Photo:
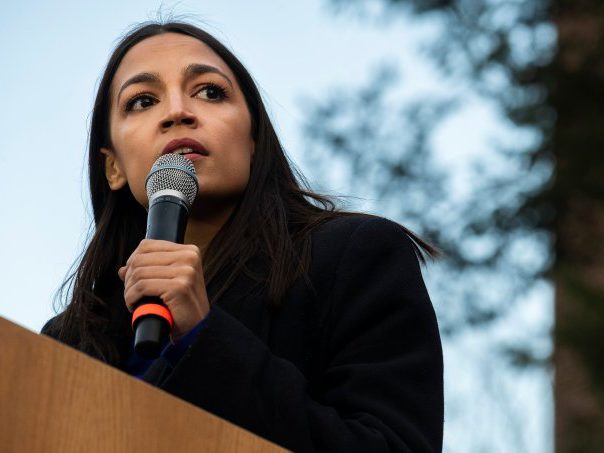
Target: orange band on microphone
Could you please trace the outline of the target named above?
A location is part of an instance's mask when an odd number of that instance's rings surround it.
[[[138,307],[134,310],[132,317],[132,325],[134,329],[135,322],[139,317],[147,315],[153,315],[158,316],[164,319],[169,323],[170,329],[172,328],[173,320],[172,316],[170,312],[167,307],[160,305],[151,303],[149,304],[145,304]]]

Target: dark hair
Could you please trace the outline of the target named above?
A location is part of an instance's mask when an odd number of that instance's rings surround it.
[[[211,242],[204,255],[204,271],[207,284],[217,279],[219,288],[212,296],[212,302],[216,301],[237,275],[244,271],[250,259],[256,255],[266,259],[267,270],[253,276],[267,287],[269,303],[276,307],[289,286],[307,271],[310,263],[310,232],[318,225],[328,220],[348,213],[336,210],[334,202],[329,198],[312,192],[302,177],[288,161],[268,116],[257,88],[250,74],[233,54],[210,34],[190,24],[178,22],[141,24],[131,31],[119,42],[109,60],[99,86],[92,114],[89,141],[89,181],[95,228],[94,233],[76,269],[62,285],[64,295],[72,289],[71,301],[51,326],[57,338],[89,354],[114,364],[127,357],[131,341],[130,317],[123,300],[123,285],[116,273],[145,235],[146,212],[136,201],[127,186],[117,191],[111,191],[105,178],[103,147],[111,147],[109,125],[110,89],[113,77],[126,53],[136,44],[150,37],[170,32],[191,36],[208,45],[232,70],[244,95],[251,118],[252,135],[256,150],[248,184],[235,211]],[[421,249],[430,255],[434,249],[412,233],[408,232],[416,244],[417,255],[422,259]]]

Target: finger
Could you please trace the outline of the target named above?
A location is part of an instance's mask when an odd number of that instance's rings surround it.
[[[153,266],[129,268],[125,276],[124,285],[125,283],[124,291],[139,281],[151,279],[179,279],[192,285],[194,285],[196,280],[199,276],[199,271],[195,267],[184,264],[186,265],[172,266]]]
[[[159,297],[165,303],[175,299],[179,295],[185,296],[189,292],[179,281],[172,279],[146,279],[137,282],[127,289],[124,294],[124,299],[129,311],[134,311],[134,305],[144,297]]]
[[[138,244],[137,251],[141,253],[146,253],[154,251],[174,251],[182,249],[191,248],[198,248],[192,244],[179,244],[174,242],[162,240],[152,239],[144,239]]]
[[[134,264],[139,265],[170,265],[180,259],[189,263],[201,261],[201,254],[199,248],[193,245],[173,244],[174,246],[167,250],[159,244],[152,244],[154,245],[139,246],[132,254],[129,258],[126,264],[129,266]],[[154,241],[157,242],[167,242],[165,241]]]
[[[126,264],[128,268],[151,266],[170,266],[175,264],[179,259],[179,255],[183,252],[167,252],[149,252],[132,254]]]
[[[161,297],[169,283],[169,279],[149,279],[136,282],[124,290],[124,299],[127,307],[130,312],[134,311],[134,306],[144,297]]]
[[[123,281],[125,281],[125,278],[127,270],[128,269],[127,266],[123,266],[118,269],[118,274],[119,278]]]

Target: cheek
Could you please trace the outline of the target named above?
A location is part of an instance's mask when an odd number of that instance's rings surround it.
[[[240,140],[234,145],[230,164],[234,170],[236,170],[240,180],[247,182],[249,179],[253,157],[253,143],[249,138],[246,140]]]
[[[142,148],[141,147],[145,145],[145,129],[141,125],[130,122],[123,122],[111,135],[112,141],[116,148],[117,149],[121,149],[124,153],[128,153],[130,155],[134,153],[140,153]]]
[[[145,182],[146,177],[153,163],[151,156],[140,152],[135,142],[129,141],[124,143],[117,140],[114,145],[120,161],[122,172],[126,179],[128,187],[135,198],[141,205],[146,207],[148,204],[146,193]]]
[[[238,148],[231,148],[228,158],[223,161],[223,173],[227,178],[225,182],[230,181],[230,185],[240,188],[245,188],[249,180],[251,169],[251,154],[249,147],[245,147],[240,144]]]
[[[152,154],[150,151],[150,144],[144,140],[144,132],[140,127],[128,125],[123,125],[114,133],[112,133],[112,142],[116,151],[120,157],[125,172],[128,179],[139,178],[141,172],[150,170],[152,163]]]
[[[242,175],[249,176],[249,171],[254,151],[254,143],[252,139],[248,120],[239,117],[235,120],[225,124],[221,128],[219,136],[223,139],[218,139],[223,143],[218,145],[218,150],[223,149],[228,151],[227,156],[228,165]]]

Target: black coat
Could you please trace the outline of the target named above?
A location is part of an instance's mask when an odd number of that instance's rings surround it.
[[[143,378],[158,387],[293,451],[360,452],[396,451],[401,452],[429,452],[442,450],[443,406],[442,350],[436,320],[410,239],[397,224],[377,217],[351,216],[333,220],[316,229],[312,237],[312,259],[307,283],[302,279],[291,287],[278,310],[270,309],[263,289],[250,277],[241,275],[213,306],[199,335],[174,369],[160,358],[151,367]]]

